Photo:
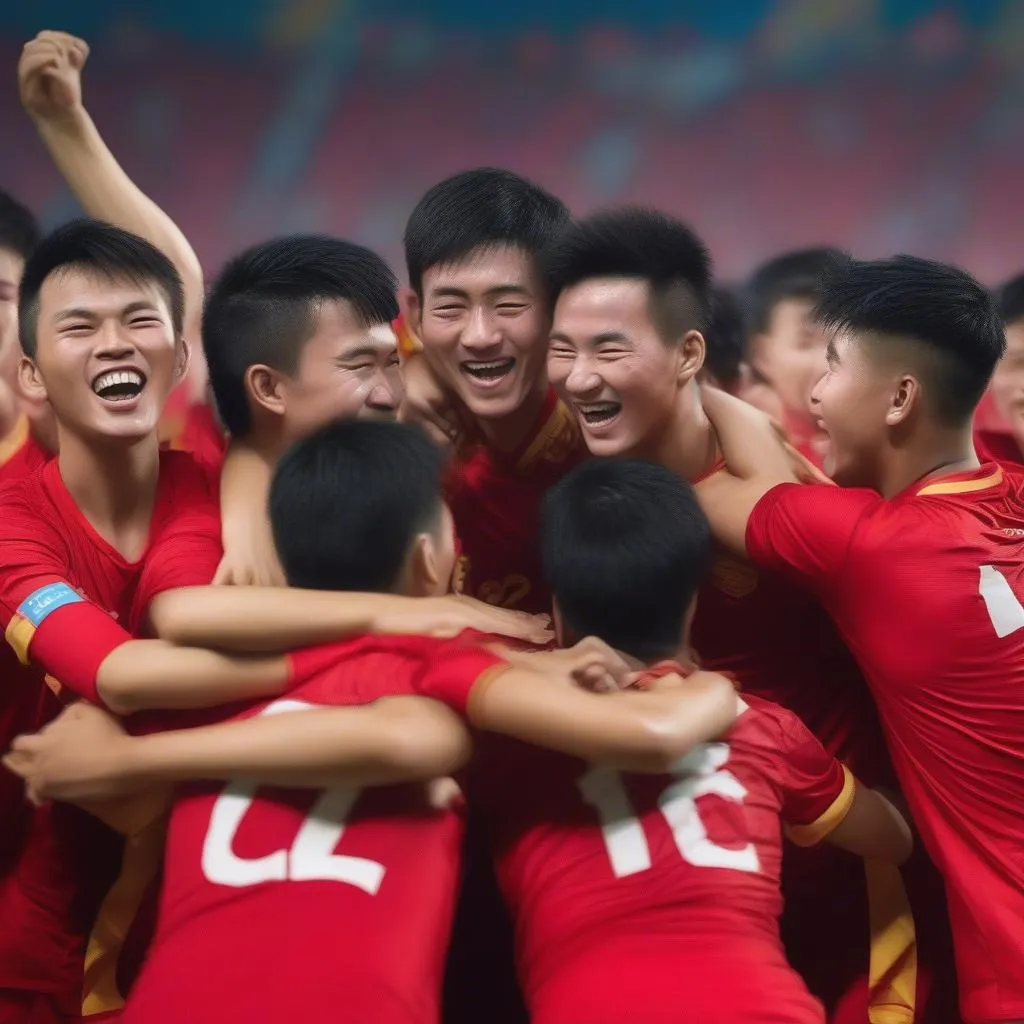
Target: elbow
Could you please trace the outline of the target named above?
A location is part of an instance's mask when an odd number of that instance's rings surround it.
[[[387,772],[395,776],[395,781],[426,781],[447,776],[459,771],[469,760],[472,750],[468,732],[462,727],[433,730],[423,727],[423,718],[415,714],[406,716],[396,708],[383,748],[387,761]]]
[[[898,867],[906,863],[911,857],[914,847],[913,833],[909,824],[901,814],[895,811],[894,816],[892,835],[881,851],[881,856],[877,858]]]
[[[129,715],[143,709],[138,698],[138,689],[126,680],[113,676],[104,677],[101,668],[101,674],[97,679],[96,690],[102,706],[113,714],[121,717]]]
[[[188,588],[163,592],[153,599],[148,609],[149,623],[154,634],[162,640],[182,646],[198,642],[193,628],[195,616],[189,613]]]

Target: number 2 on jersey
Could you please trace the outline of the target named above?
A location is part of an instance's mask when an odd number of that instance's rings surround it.
[[[760,864],[756,849],[751,842],[738,850],[720,846],[709,839],[696,802],[698,797],[710,793],[741,805],[748,792],[733,774],[723,768],[729,757],[729,746],[723,742],[700,746],[687,755],[672,774],[676,781],[668,785],[658,799],[659,809],[671,829],[680,855],[693,866],[722,868],[750,872],[759,872]],[[614,875],[621,878],[650,869],[652,864],[649,845],[641,823],[635,815],[620,772],[605,766],[595,766],[577,781],[585,801],[597,811],[606,848]]]
[[[206,878],[213,883],[233,887],[243,887],[274,881],[334,881],[352,885],[371,895],[377,894],[385,874],[384,865],[370,859],[333,853],[344,834],[347,817],[360,793],[356,787],[324,789],[304,820],[290,848],[282,848],[259,858],[243,858],[234,853],[233,843],[243,820],[253,803],[259,784],[238,782],[226,786],[215,802],[202,851],[202,869]],[[292,699],[269,705],[262,713],[269,714],[307,709],[312,706]]]

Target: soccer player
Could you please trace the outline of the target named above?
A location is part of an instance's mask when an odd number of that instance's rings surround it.
[[[418,787],[360,792],[357,784],[422,777],[459,768],[471,749],[466,731],[427,696],[452,702],[477,725],[589,759],[641,770],[662,771],[700,742],[721,732],[735,717],[735,700],[727,680],[713,674],[659,693],[593,694],[506,662],[469,641],[367,637],[270,661],[290,683],[287,700],[246,711],[247,722],[134,741],[109,730],[102,748],[90,750],[93,762],[127,763],[129,774],[160,777],[189,744],[194,778],[197,748],[224,767],[239,736],[263,734],[247,755],[289,781],[332,782],[323,793],[259,791],[247,782],[194,786],[180,794],[172,816],[160,927],[150,957],[122,1018],[127,1022],[283,1019],[321,1020],[341,1006],[354,1020],[384,1022],[437,1020],[443,956],[457,882],[460,814],[426,807]],[[442,455],[417,428],[349,420],[330,425],[297,445],[279,464],[269,499],[274,533],[289,580],[303,587],[434,595],[444,592],[455,558],[451,516],[441,498]],[[397,699],[341,715],[276,715],[314,704],[362,704],[397,695]],[[317,526],[329,518],[339,527],[325,534]],[[286,721],[251,721],[258,712]],[[293,941],[280,945],[282,928],[293,932]]]
[[[185,297],[183,329],[192,351],[188,372],[168,400],[161,425],[161,439],[195,453],[202,462],[219,464],[223,448],[223,434],[210,415],[206,392],[206,371],[198,332],[203,302],[203,273],[195,252],[173,220],[136,186],[117,162],[83,104],[82,75],[90,52],[86,41],[60,31],[43,31],[24,46],[17,70],[21,102],[60,173],[88,216],[110,223],[147,240],[171,259],[182,279]]]
[[[780,485],[788,474],[755,429],[744,429],[752,411],[732,408],[725,397],[709,407],[732,472],[711,481],[701,496],[718,537],[762,567],[786,575],[812,590],[828,610],[863,668],[879,710],[901,785],[924,842],[946,880],[964,1018],[973,1024],[1024,1020],[1024,863],[1021,858],[1020,809],[1024,796],[1024,524],[1022,479],[977,461],[972,440],[972,415],[1005,348],[1004,326],[991,298],[965,271],[902,255],[885,261],[838,261],[828,276],[816,319],[828,333],[828,369],[813,391],[814,409],[830,439],[833,478],[840,487]]]
[[[715,434],[702,408],[697,376],[702,367],[710,266],[704,245],[685,225],[653,210],[625,208],[596,214],[571,227],[549,254],[549,285],[555,306],[548,360],[549,379],[577,415],[585,442],[593,454],[620,457],[626,455],[654,460],[701,488],[725,474]],[[701,590],[693,630],[694,647],[707,667],[734,673],[745,692],[768,699],[797,714],[824,746],[870,785],[892,784],[892,774],[876,714],[857,667],[816,598],[778,573],[765,572],[721,549]],[[875,945],[869,958],[869,910],[862,866],[834,850],[789,851],[784,865],[786,902],[783,930],[788,956],[836,1021],[864,1020],[870,984],[872,1002],[914,1004],[914,987],[911,943],[897,950]],[[931,980],[932,944],[943,934],[942,921],[921,936],[921,1002]],[[895,913],[893,899],[870,877],[874,915]],[[828,956],[823,956],[817,921],[825,904],[833,923]]]
[[[781,818],[796,841],[807,845],[826,838],[859,855],[900,864],[911,852],[909,828],[883,797],[862,787],[793,714],[754,696],[740,695],[738,721],[720,741],[698,747],[663,776],[640,776],[510,743],[488,745],[484,736],[469,775],[468,796],[480,806],[495,850],[498,877],[515,919],[520,974],[534,1024],[635,1020],[656,1024],[687,1020],[726,1024],[760,1021],[823,1021],[823,1012],[785,960],[778,933]],[[632,460],[592,460],[573,471],[550,490],[543,507],[543,558],[563,643],[591,633],[651,670],[644,682],[659,690],[665,672],[693,670],[688,637],[698,587],[711,559],[710,531],[688,484],[663,467]],[[823,936],[834,927],[822,903],[818,924]]]
[[[801,454],[820,467],[824,461],[826,443],[811,413],[809,393],[824,369],[825,337],[811,316],[817,285],[824,267],[836,251],[826,248],[811,248],[782,254],[764,263],[752,275],[745,288],[749,321],[749,358],[754,380],[749,398],[770,413],[782,412],[780,421],[790,440]],[[773,409],[756,395],[765,387],[773,392],[779,403],[779,409]]]
[[[979,459],[1001,463],[1010,468],[1024,466],[1024,273],[1010,280],[999,289],[997,299],[1000,313],[1005,327],[1006,349],[992,376],[991,391],[996,410],[1007,426],[1006,430],[975,430],[975,446]]]

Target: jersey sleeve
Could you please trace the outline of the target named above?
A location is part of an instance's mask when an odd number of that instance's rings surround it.
[[[132,631],[142,634],[148,630],[148,610],[152,601],[162,592],[183,587],[209,585],[213,579],[222,556],[220,506],[209,476],[196,465],[191,464],[186,467],[170,500],[166,518],[148,553],[136,593],[132,614]]]
[[[0,615],[6,639],[23,665],[33,664],[80,696],[100,704],[95,678],[103,661],[114,649],[132,638],[107,612],[81,595],[67,578],[68,566],[64,542],[50,523],[17,503],[1,502],[0,515]]]
[[[813,590],[822,590],[842,569],[859,523],[867,512],[881,503],[882,499],[873,491],[820,484],[779,484],[765,493],[750,514],[746,531],[746,546],[750,559],[760,566],[778,571],[803,583]]]
[[[783,726],[779,751],[780,783],[782,794],[781,816],[789,839],[799,846],[811,846],[822,840],[840,824],[852,806],[855,787],[854,778],[846,767],[826,751],[822,745],[797,717],[787,712],[782,721]]]
[[[510,668],[509,664],[497,655],[466,639],[458,638],[442,646],[428,659],[414,681],[415,693],[443,702],[467,720],[471,720],[471,699],[478,699],[483,690],[499,675]]]

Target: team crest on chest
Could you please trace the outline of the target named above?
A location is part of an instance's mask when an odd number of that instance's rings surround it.
[[[714,559],[711,570],[712,583],[715,587],[731,597],[736,598],[746,597],[756,589],[758,582],[758,574],[755,568],[749,563],[725,554],[718,554]]]

